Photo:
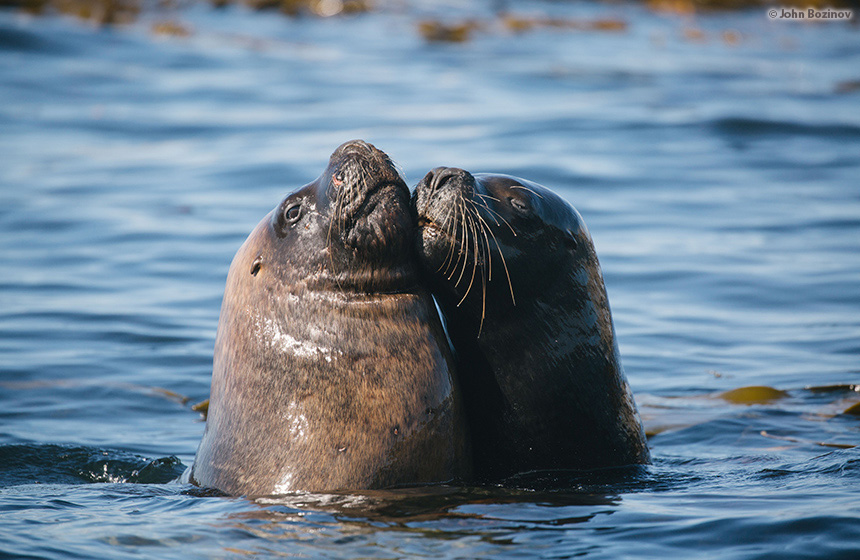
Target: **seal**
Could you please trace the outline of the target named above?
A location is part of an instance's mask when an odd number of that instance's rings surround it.
[[[452,358],[438,312],[428,291],[417,283],[418,269],[412,238],[415,230],[408,187],[386,154],[361,140],[340,145],[320,178],[290,194],[259,223],[235,255],[228,274],[216,338],[208,419],[189,478],[193,483],[235,495],[257,496],[299,491],[326,491],[363,489],[448,481],[466,475],[468,467],[465,419],[461,411]]]
[[[533,182],[498,174],[472,174],[461,169],[440,167],[429,172],[418,184],[412,197],[420,233],[416,242],[427,282],[442,311],[457,358],[459,376],[473,443],[475,475],[482,480],[500,480],[515,474],[535,470],[588,469],[648,463],[650,458],[640,419],[620,361],[608,299],[593,242],[579,213],[555,193]]]

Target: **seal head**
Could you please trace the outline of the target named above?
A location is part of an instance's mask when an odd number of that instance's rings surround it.
[[[420,234],[416,242],[424,274],[442,310],[457,357],[460,378],[473,441],[476,474],[484,480],[498,480],[520,472],[548,469],[586,469],[647,463],[649,455],[639,417],[620,362],[609,305],[600,268],[588,230],[578,212],[552,191],[535,183],[506,175],[470,173],[458,168],[437,168],[428,173],[417,186],[413,199]]]
[[[391,292],[411,287],[415,282],[415,268],[408,236],[413,224],[409,209],[409,191],[398,171],[385,153],[362,141],[353,141],[342,145],[332,154],[328,166],[319,178],[285,198],[269,217],[269,226],[261,234],[273,236],[267,252],[254,261],[261,271],[269,262],[283,284],[296,286],[305,285],[356,292]]]

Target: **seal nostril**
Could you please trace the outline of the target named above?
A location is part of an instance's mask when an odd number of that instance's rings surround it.
[[[252,265],[251,270],[250,272],[252,276],[256,276],[260,270],[262,265],[263,260],[261,256],[259,256],[253,261]]]
[[[428,186],[433,186],[433,184],[435,176],[435,170],[430,170],[425,176],[422,180],[421,182]]]
[[[460,183],[465,185],[473,181],[471,174],[464,170],[459,168],[447,167],[439,167],[430,171],[425,177],[424,181],[430,186],[432,191],[439,189],[445,185],[449,180],[457,179]]]

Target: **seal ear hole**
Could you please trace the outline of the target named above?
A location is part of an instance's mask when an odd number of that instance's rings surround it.
[[[263,260],[261,256],[259,256],[253,261],[252,266],[250,272],[252,276],[256,276],[260,270],[261,269]]]

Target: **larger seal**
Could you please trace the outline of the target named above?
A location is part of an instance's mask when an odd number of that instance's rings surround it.
[[[461,418],[451,355],[438,314],[429,293],[418,285],[408,187],[388,157],[370,144],[355,140],[338,147],[320,178],[289,195],[261,221],[238,251],[229,270],[216,339],[208,419],[191,472],[191,482],[235,495],[266,495],[297,491],[350,490],[447,481],[465,474],[465,420]]]
[[[549,469],[586,469],[648,463],[649,453],[631,391],[623,373],[602,275],[591,238],[578,211],[550,190],[532,182],[506,175],[472,174],[458,168],[437,168],[426,175],[416,188],[414,199],[420,230],[417,246],[432,290],[441,307],[455,351],[473,443],[476,475],[485,480],[498,480],[520,472]]]

